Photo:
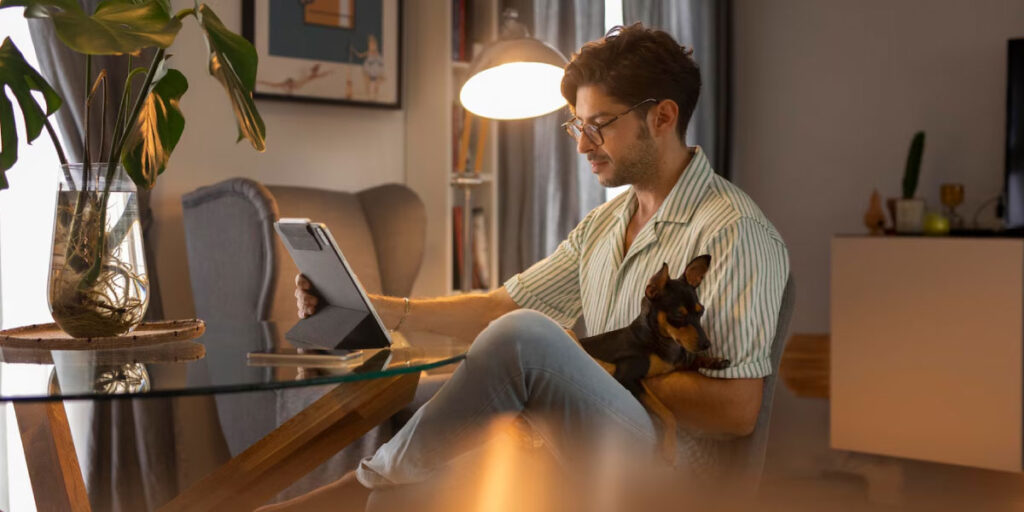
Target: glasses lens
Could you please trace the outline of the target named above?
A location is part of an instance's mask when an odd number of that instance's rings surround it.
[[[567,132],[573,138],[578,140],[581,134],[581,127],[574,122],[571,122],[564,125]]]
[[[590,125],[585,125],[584,132],[590,141],[595,145],[599,146],[603,144],[603,138],[600,131],[596,126]]]

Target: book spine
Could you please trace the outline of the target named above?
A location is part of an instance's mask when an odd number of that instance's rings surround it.
[[[468,25],[469,19],[469,11],[468,2],[471,0],[459,0],[460,4],[460,35],[459,40],[460,44],[459,51],[459,60],[464,61],[470,60],[467,54],[467,40],[469,33]]]
[[[463,256],[462,243],[463,239],[462,226],[462,206],[454,206],[452,210],[453,228],[453,269],[453,289],[461,289],[461,280],[463,265]]]
[[[472,224],[473,234],[472,241],[473,245],[474,287],[484,289],[490,288],[490,275],[489,268],[490,254],[488,242],[486,219],[484,208],[480,207],[475,207],[472,212]]]

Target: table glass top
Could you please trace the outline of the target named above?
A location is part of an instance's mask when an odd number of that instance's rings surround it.
[[[99,350],[55,350],[0,348],[0,401],[33,401],[134,398],[145,396],[181,396],[279,389],[378,378],[432,369],[454,364],[464,358],[466,345],[423,333],[396,337],[391,348],[343,352],[297,349],[280,334],[281,330],[275,323],[207,323],[205,334],[193,341],[177,341],[134,348]]]

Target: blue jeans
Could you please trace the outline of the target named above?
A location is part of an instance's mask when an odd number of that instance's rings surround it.
[[[630,447],[631,452],[653,452],[656,441],[656,431],[651,417],[641,403],[603,369],[553,320],[535,311],[518,310],[493,321],[472,344],[466,359],[433,398],[420,408],[405,426],[372,456],[361,461],[357,474],[358,480],[369,489],[422,482],[453,459],[485,441],[490,421],[500,416],[520,414],[565,463],[588,464],[579,458],[596,452],[595,447],[607,447],[609,442]]]

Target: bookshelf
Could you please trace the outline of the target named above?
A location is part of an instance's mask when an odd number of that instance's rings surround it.
[[[418,296],[438,296],[460,293],[455,281],[457,256],[453,242],[455,229],[452,209],[463,204],[463,189],[451,185],[457,157],[453,132],[461,122],[461,114],[453,113],[453,106],[458,104],[458,93],[468,71],[469,64],[453,58],[453,10],[458,3],[454,0],[435,2],[403,2],[404,20],[405,134],[406,184],[423,199],[427,212],[427,238],[423,265],[412,294]],[[484,289],[491,289],[500,285],[498,273],[498,160],[497,143],[500,126],[496,121],[477,119],[473,123],[487,123],[487,137],[481,151],[479,183],[472,188],[472,207],[482,209],[486,236],[487,257],[484,265],[487,278]],[[497,37],[499,13],[498,0],[466,0],[470,5],[466,52],[470,58],[473,46],[478,48]],[[476,142],[471,140],[471,153],[476,154]],[[467,169],[472,170],[472,160]]]

